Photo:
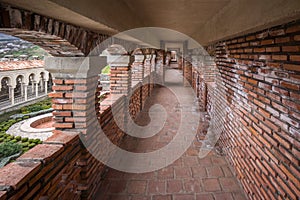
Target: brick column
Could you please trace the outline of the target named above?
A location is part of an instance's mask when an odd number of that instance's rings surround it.
[[[182,57],[180,56],[178,56],[178,62],[177,60],[178,64],[178,68],[179,70],[183,70],[183,68]]]
[[[192,84],[192,66],[190,58],[186,58],[185,60],[184,58],[184,64],[183,68],[184,72],[183,71],[184,77],[184,86],[188,86]]]
[[[164,84],[165,72],[164,63],[163,65],[164,57],[164,52],[163,50],[159,50],[157,53],[156,64],[156,73],[157,79],[156,81],[161,84]]]
[[[151,55],[151,72],[152,72],[156,71],[156,51],[153,49],[152,48]]]
[[[144,75],[144,62],[145,56],[143,54],[142,50],[139,48],[138,48],[133,51],[132,55],[134,58],[134,62],[133,62],[131,70],[132,74],[132,81],[135,82],[133,81],[139,82],[143,81]]]
[[[114,44],[104,51],[102,55],[107,56],[107,63],[110,65],[111,69],[110,74],[111,72],[110,83],[110,91],[112,95],[115,94],[123,94],[125,95],[130,94],[131,90],[131,67],[132,61],[131,57],[125,49],[120,45],[118,45]]]
[[[81,141],[84,141],[85,147],[81,146],[81,150],[74,152],[72,148],[68,154],[72,155],[76,154],[77,160],[74,164],[74,168],[80,168],[80,177],[75,177],[72,181],[74,185],[76,185],[75,189],[80,193],[82,197],[90,198],[100,181],[102,173],[90,175],[92,171],[101,171],[103,165],[92,156],[86,149],[97,148],[91,141],[95,141],[99,125],[95,110],[98,75],[101,71],[101,67],[106,66],[106,59],[98,56],[85,58],[79,57],[48,57],[45,61],[45,69],[49,71],[52,75],[54,84],[53,92],[48,95],[52,97],[54,121],[55,121],[54,126],[55,127],[54,134],[61,135],[61,137],[67,137],[64,135],[80,135]]]
[[[151,52],[149,48],[147,48],[146,50],[145,48],[144,55],[145,53],[144,67],[145,73],[145,77],[149,75],[150,75],[151,71]]]

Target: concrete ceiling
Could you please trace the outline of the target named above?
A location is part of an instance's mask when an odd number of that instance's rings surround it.
[[[112,34],[135,28],[144,27],[160,27],[175,30],[187,35],[186,38],[176,34],[160,34],[153,36],[157,41],[162,40],[182,41],[189,37],[194,39],[203,45],[228,37],[268,27],[300,18],[300,0],[86,0],[82,1],[76,0],[0,0],[7,3],[48,16],[55,18],[96,31],[110,33]]]

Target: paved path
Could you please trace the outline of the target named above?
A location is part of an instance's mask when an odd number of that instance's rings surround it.
[[[184,154],[173,163],[161,169],[151,172],[139,174],[137,173],[127,173],[118,171],[113,169],[109,169],[99,189],[96,200],[118,200],[193,200],[197,199],[202,200],[209,199],[213,200],[222,199],[236,200],[241,199],[246,199],[241,188],[224,157],[219,155],[213,150],[205,157],[201,159],[197,156],[202,142],[196,139],[201,137],[207,127],[207,122],[201,122],[198,131],[200,137],[195,137],[191,145]],[[177,132],[180,122],[180,107],[174,95],[170,90],[165,87],[156,87],[151,97],[136,120],[136,124],[143,125],[148,124],[150,119],[147,111],[152,105],[157,104],[163,105],[167,112],[167,119],[164,128],[151,138],[141,139],[129,136],[125,138],[122,148],[132,152],[137,152],[141,153],[154,151],[163,147],[172,141]],[[181,87],[181,79],[178,80],[177,70],[167,70],[166,79],[168,87]],[[183,86],[181,89],[185,90]]]

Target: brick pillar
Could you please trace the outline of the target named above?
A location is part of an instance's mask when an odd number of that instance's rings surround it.
[[[110,83],[110,90],[111,94],[123,94],[125,95],[130,94],[131,90],[131,67],[132,61],[131,57],[125,49],[120,45],[113,44],[115,45],[111,45],[108,49],[104,50],[106,51],[102,54],[107,56],[107,63],[110,65],[111,69],[110,74],[111,72]]]
[[[92,198],[93,194],[101,180],[101,172],[103,165],[86,150],[93,147],[90,141],[94,141],[98,131],[97,127],[99,126],[95,110],[97,86],[98,75],[101,71],[101,67],[106,66],[106,58],[98,57],[89,57],[85,58],[81,57],[49,57],[45,59],[45,69],[49,71],[52,75],[54,84],[53,87],[53,92],[48,95],[52,97],[54,121],[54,134],[58,134],[62,137],[67,137],[64,135],[80,135],[81,141],[84,141],[85,147],[81,146],[80,151],[73,152],[71,148],[69,154],[72,155],[76,154],[77,160],[74,164],[74,170],[80,168],[80,177],[70,177],[75,186],[74,191],[76,193],[81,194],[81,199],[88,199]],[[98,173],[90,174],[95,171],[100,172]]]
[[[142,50],[139,48],[138,48],[133,51],[132,55],[134,58],[134,62],[133,62],[131,70],[132,74],[132,82],[139,82],[143,81],[144,75],[144,64],[145,56],[143,54]]]
[[[156,63],[156,51],[153,49],[151,49],[151,57],[150,64],[151,62],[150,73],[150,95],[154,87],[156,78],[156,70],[155,72],[156,66],[155,67]]]
[[[190,86],[192,83],[192,65],[189,58],[185,58],[187,59],[184,59],[184,64],[183,68],[184,72],[183,71],[184,77],[184,86]]]
[[[157,80],[155,81],[161,84],[164,84],[165,72],[164,63],[163,65],[164,61],[164,52],[163,50],[159,50],[157,53],[156,62],[156,74]]]
[[[156,70],[156,53],[154,49],[152,49],[151,54],[151,72],[157,71]]]
[[[178,64],[178,68],[179,70],[183,70],[183,68],[182,57],[180,56],[178,56],[178,62],[177,60]]]
[[[146,48],[148,49],[145,49],[144,54],[145,54],[144,67],[145,73],[145,77],[150,75],[151,71],[151,53],[150,49]]]

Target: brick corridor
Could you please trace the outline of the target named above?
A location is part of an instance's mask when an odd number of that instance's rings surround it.
[[[229,167],[224,157],[219,155],[214,151],[210,152],[209,155],[202,159],[197,156],[202,142],[195,139],[191,146],[180,158],[170,165],[162,169],[152,172],[140,174],[126,173],[109,168],[106,174],[97,194],[97,200],[113,200],[117,199],[124,200],[180,200],[231,199],[237,200],[240,199],[246,199],[240,186]],[[178,112],[178,103],[174,95],[170,90],[165,87],[156,87],[151,97],[136,120],[136,123],[140,125],[146,125],[149,121],[148,111],[152,104],[160,104],[164,106],[168,114],[167,120],[163,129],[153,137],[145,139],[138,139],[133,137],[127,136],[122,144],[122,148],[132,152],[148,152],[156,150],[168,144],[176,134],[180,118],[180,112]],[[165,78],[169,85],[181,87],[174,74],[175,70],[168,70]],[[207,124],[201,122],[198,132],[203,132]]]

